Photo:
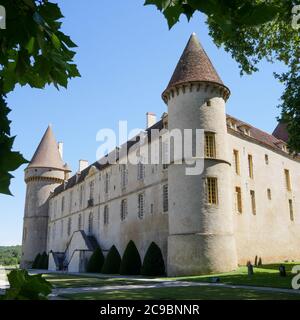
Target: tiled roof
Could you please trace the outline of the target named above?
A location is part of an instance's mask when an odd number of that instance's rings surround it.
[[[231,132],[236,133],[245,137],[253,141],[264,145],[270,147],[275,151],[284,153],[283,152],[279,145],[285,142],[268,133],[256,128],[249,124],[231,116],[227,114],[227,119],[233,120],[236,125],[236,130],[231,129]],[[81,172],[71,177],[66,183],[59,186],[54,190],[53,196],[57,195],[67,189],[71,188],[84,180],[92,166],[94,166],[100,171],[104,169],[111,164],[101,164],[97,161],[96,161]],[[163,120],[161,120],[146,130],[147,135],[150,143],[151,139],[151,129],[156,129],[160,130],[163,129]],[[133,139],[126,142],[128,150],[134,145],[138,142]],[[250,136],[245,135],[242,129],[242,126],[246,126],[250,132]],[[289,154],[283,153],[287,156]]]
[[[275,129],[272,135],[281,140],[287,142],[289,137],[288,136],[287,128],[285,124],[281,123],[279,123]]]
[[[256,140],[256,141],[265,145],[273,148],[278,151],[282,151],[280,147],[280,144],[285,144],[284,140],[279,139],[273,135],[272,135],[257,128],[247,123],[240,120],[229,115],[227,115],[227,119],[233,119],[235,123],[237,128],[236,131],[241,134],[243,134],[243,130],[240,127],[244,125],[248,127],[250,132],[250,138]]]
[[[201,45],[195,34],[193,33],[190,38],[184,51],[178,63],[171,79],[167,87],[166,91],[175,86],[181,84],[192,82],[211,82],[223,85],[223,83],[205,51]]]
[[[65,171],[69,171],[62,159],[59,152],[58,146],[53,133],[51,126],[49,126],[46,131],[33,157],[30,163],[29,162],[28,168],[52,168],[61,170]]]

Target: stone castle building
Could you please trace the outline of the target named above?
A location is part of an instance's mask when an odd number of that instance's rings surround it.
[[[223,83],[201,45],[193,33],[162,97],[168,110],[157,123],[154,114],[147,113],[147,128],[144,133],[145,137],[149,137],[151,129],[203,129],[205,133],[204,148],[204,171],[199,175],[186,175],[187,163],[179,164],[175,158],[169,165],[162,164],[122,164],[120,149],[116,149],[117,164],[102,164],[98,161],[90,165],[85,161],[80,161],[79,171],[70,178],[70,170],[62,159],[62,145],[57,145],[51,127],[48,128],[37,150],[25,171],[25,181],[27,185],[23,237],[22,267],[29,268],[36,255],[45,251],[49,254],[49,269],[56,270],[66,268],[70,271],[84,271],[88,259],[96,246],[100,245],[105,254],[114,244],[122,255],[129,241],[134,240],[142,259],[152,240],[160,247],[167,267],[168,275],[196,274],[234,270],[238,265],[261,258],[264,263],[300,259],[300,159],[289,154],[286,144],[287,137],[285,129],[280,123],[272,135],[264,132],[225,113],[225,105],[231,93]],[[130,139],[126,145],[130,153],[141,152],[142,144]],[[151,143],[161,140],[159,134]]]

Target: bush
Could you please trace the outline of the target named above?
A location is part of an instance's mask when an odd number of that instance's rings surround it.
[[[109,251],[106,258],[103,266],[101,272],[105,274],[118,274],[120,269],[121,259],[121,257],[116,247],[113,245]]]
[[[32,269],[38,269],[38,268],[40,264],[41,255],[39,252],[36,256],[32,265]]]
[[[38,262],[38,265],[37,269],[48,270],[48,256],[45,251],[44,253],[43,251],[43,255],[42,253],[41,257]]]
[[[124,253],[123,256],[120,268],[120,274],[123,275],[139,275],[141,270],[141,259],[138,251],[133,241],[131,240],[128,244]]]
[[[91,256],[88,262],[87,267],[87,272],[94,273],[100,273],[102,269],[104,262],[104,257],[102,251],[100,247],[97,247],[96,249]]]
[[[46,300],[48,296],[52,290],[52,285],[41,276],[43,275],[29,275],[26,270],[12,270],[8,275],[8,279],[10,286],[6,291],[5,295],[1,297],[4,300]]]
[[[160,276],[165,275],[165,266],[162,254],[160,248],[153,242],[152,242],[149,247],[144,258],[144,259],[142,267],[141,272],[142,275],[151,276]]]

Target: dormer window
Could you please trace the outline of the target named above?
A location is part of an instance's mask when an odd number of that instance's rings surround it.
[[[231,118],[227,118],[227,125],[230,129],[235,130],[237,130],[237,124],[235,120],[236,119]]]
[[[282,151],[287,152],[288,152],[287,146],[285,142],[281,141],[277,142],[276,144]]]
[[[251,136],[250,127],[251,129],[251,127],[245,124],[243,124],[238,127],[245,135],[250,136]]]

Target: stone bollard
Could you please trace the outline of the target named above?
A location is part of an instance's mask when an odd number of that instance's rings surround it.
[[[286,269],[284,265],[280,265],[279,268],[280,276],[282,277],[286,277]]]
[[[247,263],[248,272],[248,276],[252,276],[254,274],[253,267],[253,266],[250,261]]]

